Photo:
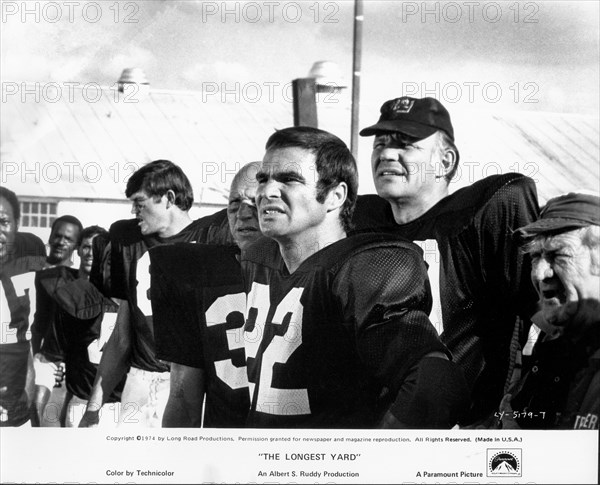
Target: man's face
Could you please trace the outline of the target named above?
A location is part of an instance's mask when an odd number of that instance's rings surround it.
[[[71,257],[77,243],[79,236],[79,229],[76,225],[66,222],[59,222],[54,227],[49,238],[49,248],[48,262],[54,265],[63,265],[67,266],[71,264]]]
[[[78,249],[78,255],[80,258],[80,270],[85,274],[89,276],[91,272],[93,260],[92,241],[97,235],[95,233],[92,237],[83,238],[81,243]]]
[[[259,183],[256,197],[261,231],[265,235],[279,241],[292,240],[297,240],[297,236],[302,235],[304,241],[309,241],[312,233],[318,232],[325,219],[326,211],[325,205],[317,201],[317,189],[318,173],[316,169],[316,156],[308,150],[296,147],[289,147],[270,150],[266,152],[259,172],[256,177]]]
[[[138,224],[143,235],[158,234],[159,236],[168,229],[170,221],[168,217],[167,202],[167,195],[155,198],[148,195],[143,189],[129,196],[129,200],[133,203],[132,212],[138,220]]]
[[[530,251],[532,262],[531,278],[540,298],[541,309],[544,317],[547,322],[554,325],[563,326],[579,313],[586,311],[585,305],[589,306],[590,302],[598,302],[600,298],[600,277],[592,271],[591,249],[582,244],[579,233],[571,231],[566,233],[550,237],[541,236],[535,239]]]
[[[249,245],[261,236],[255,200],[258,183],[255,178],[250,178],[251,174],[244,172],[236,177],[232,184],[229,197],[228,208],[228,220],[231,233],[237,245],[243,250]]]
[[[0,196],[0,262],[4,263],[11,259],[12,255],[14,252],[14,244],[16,233],[18,229],[18,222],[15,217],[14,211],[12,206],[6,198]]]
[[[387,200],[403,200],[420,199],[431,192],[435,184],[446,183],[440,178],[436,178],[436,174],[439,174],[442,161],[441,151],[437,148],[437,137],[436,133],[424,139],[418,140],[399,133],[381,133],[375,136],[371,159],[373,179],[378,195]]]

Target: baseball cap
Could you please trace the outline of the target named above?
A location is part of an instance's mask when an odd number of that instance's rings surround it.
[[[538,220],[520,228],[515,231],[515,235],[523,241],[528,240],[538,235],[542,234],[551,233],[555,234],[591,225],[600,225],[600,196],[591,194],[571,192],[566,194],[550,199],[542,209]]]
[[[454,133],[449,114],[445,107],[437,100],[431,97],[421,98],[414,98],[405,96],[387,101],[383,104],[380,110],[381,115],[377,123],[360,131],[360,136],[371,136],[379,132],[399,132],[420,139],[426,138],[439,130],[445,131],[454,142]]]

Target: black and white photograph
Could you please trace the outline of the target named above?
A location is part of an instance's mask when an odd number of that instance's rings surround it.
[[[593,1],[403,1],[1,0],[0,217],[0,483],[599,483],[600,333],[600,3]]]

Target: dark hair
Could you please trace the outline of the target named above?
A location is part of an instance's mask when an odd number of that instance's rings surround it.
[[[83,239],[90,238],[97,235],[101,235],[108,238],[109,234],[107,230],[97,225],[95,225],[84,228],[80,233],[78,244],[80,246],[83,241]]]
[[[15,193],[8,189],[0,185],[0,197],[4,197],[9,203],[12,207],[14,216],[18,222],[20,218],[20,205],[17,197]]]
[[[69,215],[64,215],[54,220],[51,226],[51,235],[54,230],[56,225],[60,223],[68,223],[77,226],[79,230],[80,235],[83,229],[83,228],[82,224],[79,219],[73,216]]]
[[[181,168],[170,161],[166,160],[156,160],[145,165],[132,174],[127,183],[125,195],[128,197],[141,190],[145,191],[148,195],[156,199],[161,197],[166,194],[170,189],[175,193],[175,205],[184,211],[188,211],[192,207],[193,201],[193,191],[189,180]]]
[[[358,187],[358,173],[355,159],[346,145],[340,138],[328,132],[316,128],[300,126],[282,129],[277,131],[270,136],[266,144],[266,151],[283,148],[296,147],[308,150],[316,155],[316,167],[319,178],[317,184],[317,201],[322,203],[330,191],[340,183],[345,182],[348,189],[346,199],[340,211],[340,219],[346,232],[351,229],[351,220],[356,202]]]

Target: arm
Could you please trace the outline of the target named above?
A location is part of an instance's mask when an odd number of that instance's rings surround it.
[[[203,401],[205,394],[205,375],[204,370],[179,364],[171,363],[170,391],[168,400],[163,417],[162,425],[164,428],[187,427],[201,427],[202,421]]]
[[[379,425],[383,427],[424,428],[450,428],[456,423],[462,411],[468,409],[468,393],[461,370],[449,360],[450,355],[427,316],[432,306],[426,267],[420,250],[412,243],[391,241],[357,255],[335,276],[340,285],[335,291],[341,298],[346,321],[352,322],[355,330],[357,349],[361,359],[381,386],[387,390],[388,411]],[[346,297],[339,291],[345,286],[350,290],[346,293],[354,297]]]
[[[505,313],[507,318],[512,324],[516,315],[522,316],[525,325],[536,310],[537,295],[531,284],[530,277],[531,266],[529,257],[522,251],[514,232],[519,228],[537,220],[539,212],[535,183],[530,178],[517,174],[512,174],[511,178],[495,191],[476,217],[481,228],[480,243],[481,272],[487,288],[485,292],[497,301],[496,306],[501,313]],[[513,327],[500,330],[509,333]],[[524,328],[526,337],[528,329],[527,324]]]
[[[460,417],[469,407],[470,402],[468,388],[461,370],[443,354],[438,352],[433,352],[424,356],[412,369],[401,385],[394,402],[385,415],[380,424],[379,428],[393,428],[448,429],[454,426]]]
[[[85,413],[78,427],[88,427],[97,425],[99,418],[99,411],[117,385],[128,371],[131,352],[131,331],[129,303],[124,300],[119,307],[115,327],[106,345],[102,355]]]
[[[40,280],[40,271],[36,272],[35,282],[36,308],[31,327],[31,344],[33,355],[40,352],[43,340],[47,332],[55,317],[55,311],[54,304],[44,288]]]

